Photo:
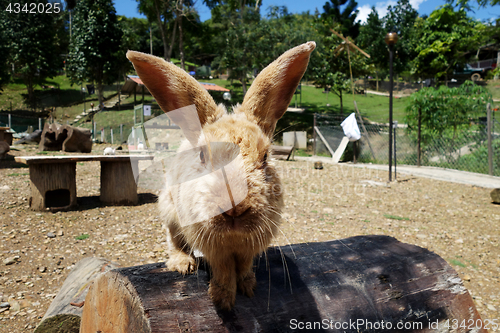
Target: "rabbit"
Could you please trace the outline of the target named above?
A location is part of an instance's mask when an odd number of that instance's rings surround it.
[[[271,144],[276,123],[284,114],[307,67],[310,55],[315,48],[315,42],[310,41],[287,51],[264,69],[256,78],[246,94],[242,103],[235,106],[232,113],[228,113],[222,104],[217,105],[207,91],[193,78],[176,66],[158,57],[134,51],[127,51],[127,57],[133,64],[137,73],[164,112],[168,113],[191,106],[199,119],[201,129],[185,136],[187,140],[181,146],[166,181],[176,185],[164,187],[159,197],[158,206],[162,220],[166,223],[171,248],[167,264],[168,269],[187,274],[195,272],[197,268],[194,251],[201,251],[212,272],[208,292],[217,307],[226,310],[233,309],[237,290],[250,297],[254,294],[256,279],[253,270],[254,257],[266,250],[278,229],[283,201],[281,182],[271,158]],[[222,169],[224,178],[220,189],[227,189],[230,194],[230,206],[223,209],[219,197],[213,195],[213,191],[205,177],[200,177],[191,182],[182,180],[192,171],[195,175],[199,168],[207,167],[211,162],[213,171],[220,165],[227,165]],[[197,125],[187,119],[184,123],[175,121],[185,133]],[[232,159],[238,166],[232,172],[228,164]],[[219,212],[209,213],[214,207],[218,208]],[[240,200],[235,199],[240,194]]]

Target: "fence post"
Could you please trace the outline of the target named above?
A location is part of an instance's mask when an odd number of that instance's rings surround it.
[[[421,112],[421,108],[419,108],[418,111],[418,132],[417,151],[417,166],[420,167],[421,165],[421,116],[422,118]]]
[[[120,141],[121,139],[120,144],[122,144],[124,142],[123,137],[123,124],[120,124]]]
[[[101,130],[101,143],[104,143],[105,141],[105,130],[103,127]]]
[[[11,128],[12,128],[11,121],[11,115],[9,112],[8,117],[8,127]]]
[[[42,120],[39,116],[38,121],[38,129],[41,130],[42,130]]]
[[[110,131],[111,135],[111,144],[114,144],[113,130],[111,127]]]
[[[313,128],[313,156],[317,155],[316,154],[316,130],[315,132],[316,124],[316,113],[314,113]]]
[[[493,175],[494,170],[493,169],[493,159],[492,138],[492,114],[491,105],[489,102],[487,105],[487,136],[488,144],[487,142],[488,148],[488,157],[489,175]]]
[[[97,136],[97,123],[95,122],[93,122],[93,139],[95,140]],[[92,116],[93,118],[93,115]]]

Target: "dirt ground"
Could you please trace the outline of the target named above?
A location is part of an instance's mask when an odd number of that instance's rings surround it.
[[[276,161],[285,184],[286,204],[281,234],[273,243],[281,245],[306,242],[318,242],[367,234],[390,235],[401,241],[428,248],[444,258],[459,274],[470,292],[483,319],[500,319],[500,206],[491,203],[488,189],[465,185],[400,175],[398,181],[387,185],[387,172],[351,167],[347,165],[325,165],[324,170],[314,170],[312,161]],[[77,163],[77,190],[79,205],[78,210],[56,213],[30,211],[28,204],[30,193],[28,169],[12,160],[13,155],[35,155],[37,150],[33,147],[10,152],[10,160],[0,162],[0,303],[9,302],[11,306],[9,310],[0,307],[0,332],[17,332],[32,331],[40,321],[74,264],[88,256],[99,256],[129,266],[166,260],[165,245],[165,233],[156,208],[156,192],[140,189],[140,203],[136,206],[102,206],[98,200],[100,167],[98,162]],[[98,153],[105,147],[95,147],[93,152]]]

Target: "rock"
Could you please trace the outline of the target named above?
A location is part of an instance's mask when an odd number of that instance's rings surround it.
[[[455,240],[455,243],[461,244],[465,243],[464,242],[462,238],[458,238],[460,239]]]
[[[0,303],[0,308],[10,308],[10,306],[11,306],[9,302],[2,302],[4,303]]]
[[[61,237],[61,236],[65,235],[64,234],[63,230],[59,230],[57,233],[57,236]]]
[[[332,208],[323,208],[323,213],[332,214],[334,212]]]
[[[417,234],[416,237],[420,239],[424,239],[428,237],[424,234]]]
[[[2,261],[6,265],[11,265],[15,263],[19,260],[20,257],[18,256],[14,256],[9,258],[8,258]]]
[[[11,306],[10,305],[10,310],[11,312],[15,312],[20,311],[21,308],[19,303],[18,302],[14,300],[10,300],[9,302]]]
[[[2,185],[4,186],[0,186],[0,191],[6,191],[10,190],[10,187],[7,185]]]
[[[487,306],[488,310],[492,311],[496,311],[496,309],[492,304],[488,304]]]
[[[41,273],[45,273],[47,271],[47,267],[43,266],[44,267],[39,267],[40,274]]]
[[[470,281],[471,279],[470,275],[467,274],[463,276],[463,280],[466,281]]]
[[[500,188],[496,188],[498,189],[493,189],[490,193],[491,198],[493,203],[500,204]]]
[[[55,238],[56,236],[54,233],[50,232],[47,234],[48,239],[49,238]]]

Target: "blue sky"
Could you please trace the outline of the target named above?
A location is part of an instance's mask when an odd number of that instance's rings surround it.
[[[323,6],[327,0],[296,0],[292,1],[288,0],[262,0],[262,4],[261,8],[266,12],[268,7],[272,5],[279,6],[287,6],[290,13],[299,13],[309,11],[313,14],[316,8],[323,13]],[[387,5],[396,5],[397,0],[372,1],[368,0],[357,0],[359,12],[358,17],[361,21],[365,21],[370,11],[372,6],[375,6],[381,17],[386,15]],[[123,15],[129,17],[145,17],[138,13],[136,0],[114,0],[116,9],[118,15]],[[435,9],[441,5],[445,4],[445,0],[409,0],[413,7],[418,11],[420,15],[428,15]],[[493,19],[500,17],[500,6],[494,6],[468,13],[470,16],[483,21]],[[210,10],[204,5],[202,0],[197,0],[195,6],[199,13],[202,21],[210,18]],[[475,0],[470,0],[471,3],[475,3]]]

